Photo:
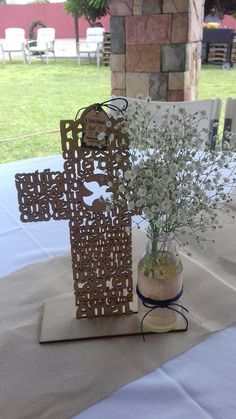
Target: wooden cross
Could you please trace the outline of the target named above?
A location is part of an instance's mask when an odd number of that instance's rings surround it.
[[[126,209],[119,207],[107,211],[105,205],[100,199],[96,199],[91,205],[86,204],[84,197],[93,195],[86,184],[96,181],[101,187],[106,186],[107,192],[116,193],[115,182],[119,172],[125,168],[128,163],[128,156],[127,145],[117,124],[119,121],[109,117],[99,104],[88,106],[78,120],[65,120],[60,122],[60,126],[63,156],[65,160],[63,172],[46,169],[42,172],[16,174],[16,185],[18,193],[19,208],[22,222],[61,220],[69,220],[74,289],[77,318],[112,316],[131,313],[130,304],[133,298],[132,273],[131,228],[131,216]]]

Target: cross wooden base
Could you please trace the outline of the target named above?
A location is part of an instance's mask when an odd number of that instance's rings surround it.
[[[141,333],[140,322],[136,313],[128,315],[103,317],[104,318],[93,318],[75,319],[75,312],[74,297],[73,295],[60,300],[52,300],[46,303],[45,303],[41,330],[40,343],[44,343],[64,341],[75,340],[90,339],[106,337],[130,335],[136,335]]]

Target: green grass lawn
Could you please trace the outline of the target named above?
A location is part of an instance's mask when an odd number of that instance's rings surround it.
[[[60,119],[74,119],[77,109],[95,102],[107,100],[110,95],[110,72],[109,67],[91,65],[83,62],[80,68],[74,60],[51,62],[48,66],[38,61],[34,62],[30,65],[16,62],[0,66],[0,110],[0,162],[4,162],[33,157],[61,153],[60,136],[59,131],[47,135],[47,131],[58,131]],[[220,66],[202,66],[198,99],[221,97],[224,101],[229,96],[236,97],[236,68],[224,72]],[[8,141],[1,141],[11,138],[21,137],[25,135],[29,137]],[[42,133],[38,136],[30,137],[32,133]]]
[[[221,65],[203,65],[201,71],[199,87],[198,95],[198,99],[209,99],[222,98],[222,103],[221,120],[220,122],[219,131],[223,130],[223,124],[225,103],[227,98],[230,97],[236,98],[236,65],[231,70],[227,71],[221,69]]]
[[[232,97],[236,98],[236,65],[231,69],[227,71],[221,69],[221,65],[203,65],[201,71],[199,88],[198,99],[207,99],[211,98],[214,99],[220,97],[225,103],[226,97]]]
[[[22,63],[10,63],[0,66],[0,139],[0,162],[12,161],[32,157],[61,153],[60,133],[46,134],[13,141],[1,141],[4,139],[36,133],[42,133],[54,130],[59,130],[60,119],[74,119],[77,110],[94,102],[107,100],[110,95],[110,71],[108,67],[92,65],[83,63],[79,68],[76,61],[64,61],[52,62],[48,65],[38,62],[33,62],[30,66]]]

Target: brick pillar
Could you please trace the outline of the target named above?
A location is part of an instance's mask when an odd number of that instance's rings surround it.
[[[111,55],[110,64],[111,72],[112,94],[134,97],[141,93],[144,97],[149,96],[154,100],[177,101],[192,100],[196,99],[197,88],[201,64],[201,50],[202,28],[204,0],[109,0],[109,4],[111,16],[110,26],[111,34]]]

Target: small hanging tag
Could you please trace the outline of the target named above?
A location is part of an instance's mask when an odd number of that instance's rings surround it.
[[[81,144],[82,147],[95,148],[102,149],[106,148],[107,142],[107,133],[108,129],[107,126],[107,122],[109,118],[105,111],[100,107],[95,105],[91,105],[93,106],[87,108],[83,113],[80,118],[83,129],[83,132]]]

